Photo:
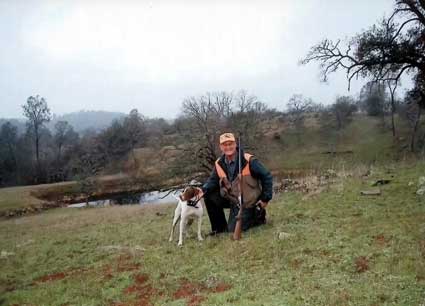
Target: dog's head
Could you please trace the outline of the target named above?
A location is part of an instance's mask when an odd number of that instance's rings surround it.
[[[190,186],[188,187],[186,187],[183,192],[179,196],[182,201],[187,201],[193,198],[199,194],[199,190],[197,188]]]

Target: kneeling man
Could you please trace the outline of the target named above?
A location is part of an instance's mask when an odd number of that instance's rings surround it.
[[[201,187],[204,194],[204,199],[211,225],[213,235],[224,232],[234,232],[238,210],[237,199],[238,195],[239,153],[240,148],[237,147],[236,140],[232,133],[225,133],[220,136],[220,148],[223,154],[215,163],[214,169],[206,183]],[[251,227],[265,223],[265,208],[272,197],[272,177],[269,171],[252,155],[241,151],[242,158],[241,163],[243,181],[243,194],[244,206],[242,218],[242,230],[245,231]],[[224,208],[230,208],[228,223],[225,219]]]

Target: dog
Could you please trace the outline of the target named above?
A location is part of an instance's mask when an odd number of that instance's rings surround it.
[[[198,240],[200,241],[204,240],[201,234],[202,219],[203,215],[203,204],[202,206],[203,199],[199,195],[199,190],[194,187],[190,186],[185,188],[178,198],[177,196],[178,203],[176,208],[174,214],[169,241],[171,242],[173,241],[174,229],[178,221],[180,220],[180,224],[178,246],[183,246],[183,235],[185,232],[186,227],[189,221],[193,221],[194,217],[198,219],[198,227],[197,232]]]

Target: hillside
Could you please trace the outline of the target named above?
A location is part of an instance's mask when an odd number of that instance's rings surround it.
[[[263,123],[260,127],[262,137],[254,147],[246,149],[260,158],[276,176],[283,177],[295,174],[299,176],[312,172],[319,172],[324,170],[345,167],[349,169],[357,165],[382,165],[391,162],[412,157],[408,150],[409,132],[406,121],[396,118],[398,133],[397,139],[393,139],[387,118],[387,125],[383,127],[382,118],[371,117],[358,113],[345,128],[339,131],[332,127],[323,127],[318,117],[313,115],[306,120],[305,129],[298,131],[288,126],[287,121],[278,117]],[[121,167],[126,171],[131,171],[140,175],[153,173],[157,176],[162,174],[174,175],[180,175],[179,166],[188,164],[193,166],[195,152],[191,151],[192,141],[181,137],[177,134],[172,134],[163,139],[159,148],[141,148],[135,150],[134,155],[130,154]],[[137,161],[137,165],[134,164],[134,156]]]
[[[74,130],[79,133],[83,132],[88,129],[92,129],[97,131],[105,128],[109,126],[114,120],[118,120],[124,118],[126,114],[118,112],[98,111],[87,111],[83,110],[76,112],[68,113],[58,116],[54,115],[51,121],[47,125],[50,131],[54,131],[55,124],[59,121],[66,121],[73,126]],[[16,118],[0,118],[0,126],[9,121],[14,125],[18,127],[18,133],[20,134],[25,132],[26,127],[25,123],[27,118],[14,119]]]
[[[423,288],[425,284],[425,242],[423,238],[423,225],[425,221],[425,199],[415,194],[418,179],[425,171],[425,163],[388,166],[384,168],[373,167],[368,177],[360,175],[362,171],[340,172],[320,188],[306,194],[290,192],[276,196],[269,208],[269,222],[266,226],[246,232],[240,242],[231,241],[227,235],[205,239],[201,244],[194,239],[194,231],[182,248],[167,241],[174,205],[140,207],[134,206],[85,209],[57,209],[38,215],[0,221],[0,293],[3,305],[262,305],[296,306],[301,305],[420,305],[423,301]],[[392,182],[380,187],[381,196],[362,196],[359,191],[370,188],[371,181],[388,177]],[[209,223],[204,215],[203,234],[209,230]]]
[[[260,159],[272,172],[276,179],[291,177],[300,177],[313,173],[320,173],[329,169],[344,169],[348,170],[360,166],[365,167],[365,173],[372,166],[380,166],[397,161],[415,159],[409,152],[406,146],[408,142],[408,131],[403,120],[396,119],[399,132],[398,138],[394,140],[388,127],[383,128],[381,119],[358,115],[342,131],[323,130],[315,117],[310,117],[301,135],[277,119],[273,121],[264,123],[262,132],[264,136],[260,145],[249,151],[257,155]],[[195,152],[191,151],[191,142],[175,133],[166,136],[157,143],[155,147],[138,148],[131,152],[120,161],[109,166],[107,170],[99,178],[107,177],[110,185],[109,190],[118,193],[130,190],[135,191],[149,191],[148,188],[163,188],[166,182],[173,182],[171,185],[197,177],[200,180],[200,173],[194,170]],[[44,207],[60,205],[60,198],[79,197],[77,188],[64,188],[63,184],[50,184],[48,185],[6,188],[0,189],[0,215],[8,214],[7,210],[20,209],[33,206],[39,207],[40,201],[44,203]],[[114,177],[120,178],[123,174],[130,179],[126,186],[118,179],[114,187]],[[96,193],[98,197],[102,198],[102,190],[107,190],[99,184]],[[134,184],[133,179],[137,181],[143,180],[144,184]],[[37,194],[38,199],[34,198]]]
[[[317,170],[344,166],[349,168],[359,164],[382,164],[410,157],[407,147],[409,136],[409,132],[406,122],[396,117],[398,133],[397,139],[393,139],[389,126],[389,118],[387,118],[387,126],[383,126],[381,118],[371,117],[363,115],[356,115],[350,123],[343,129],[339,131],[332,127],[320,126],[317,118],[312,117],[307,123],[305,130],[301,131],[301,135],[296,131],[289,129],[283,129],[279,134],[279,139],[269,140],[270,150],[265,151],[272,168],[283,171],[293,170]]]
[[[53,129],[54,125],[57,121],[66,121],[73,126],[74,130],[80,133],[88,129],[100,130],[105,128],[111,125],[114,120],[118,120],[124,118],[125,114],[124,113],[103,111],[87,111],[83,110],[78,112],[68,113],[60,116],[56,116],[49,125],[49,128]]]

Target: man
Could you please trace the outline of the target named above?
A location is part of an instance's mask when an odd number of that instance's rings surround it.
[[[223,154],[216,162],[213,170],[208,180],[201,188],[204,195],[204,199],[211,225],[213,235],[224,232],[234,232],[236,221],[236,216],[239,209],[237,205],[239,164],[239,148],[237,146],[235,136],[231,133],[225,133],[220,136],[220,148]],[[265,223],[265,209],[272,197],[272,177],[269,171],[253,156],[247,153],[241,152],[242,159],[241,164],[243,179],[243,188],[244,208],[242,218],[242,230],[244,231],[254,226]],[[227,222],[225,217],[224,208],[230,208],[229,220]]]

